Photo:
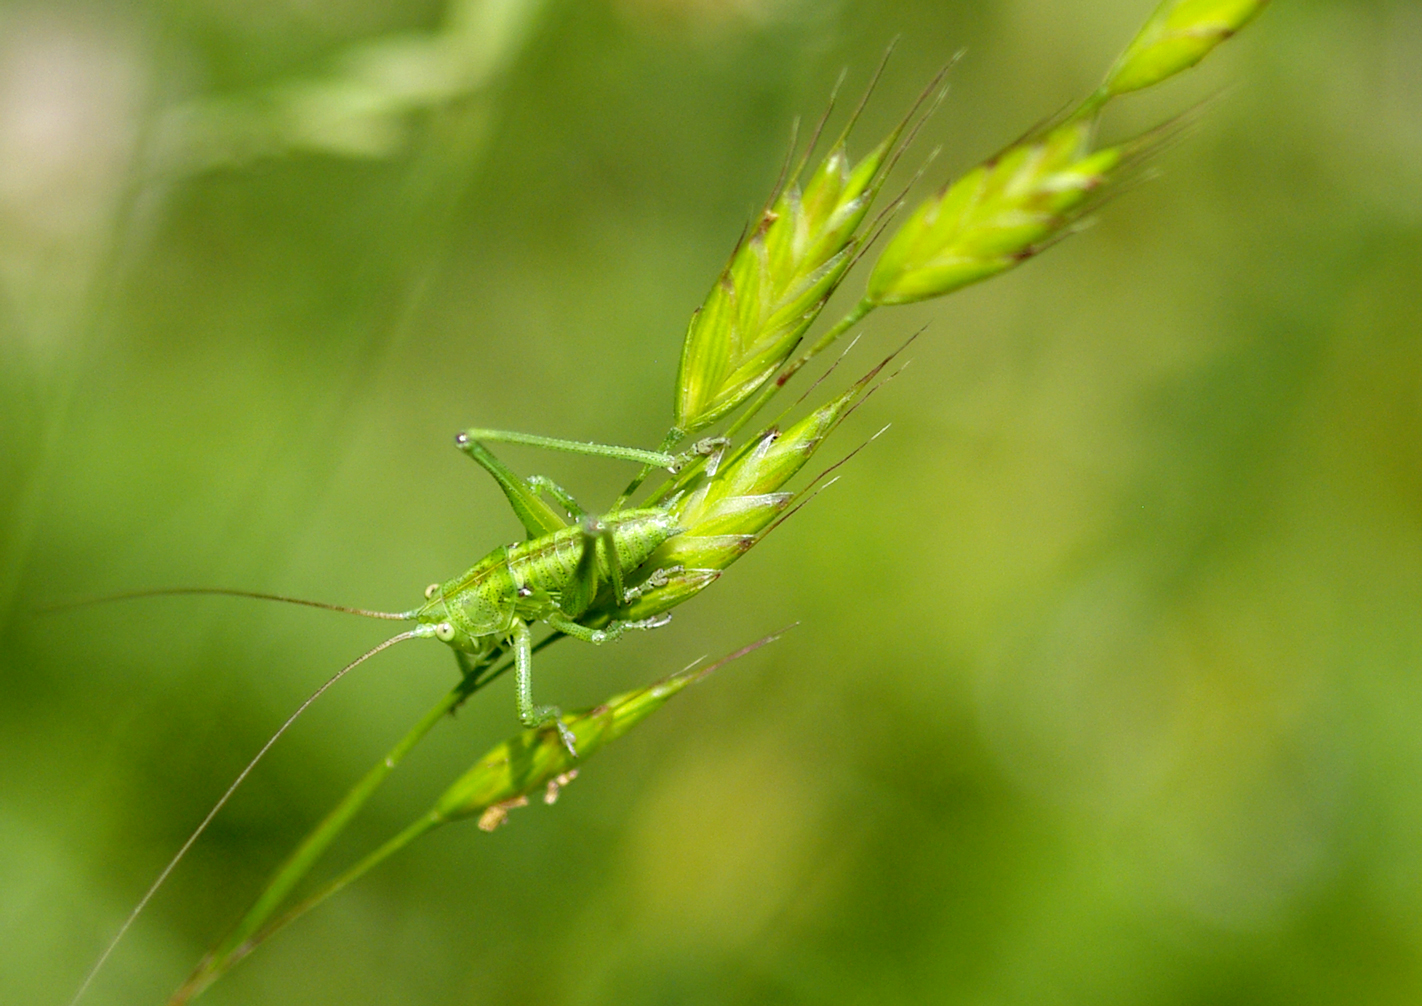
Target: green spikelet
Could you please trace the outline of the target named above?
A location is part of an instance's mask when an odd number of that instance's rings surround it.
[[[797,498],[795,493],[781,491],[866,393],[887,360],[836,398],[782,432],[772,427],[747,443],[712,476],[697,472],[682,491],[673,508],[678,524],[686,530],[667,541],[645,563],[642,570],[654,573],[671,569],[663,584],[656,581],[645,582],[638,597],[615,614],[617,618],[638,619],[659,615],[699,592],[758,542]]]
[[[692,319],[684,342],[677,382],[674,419],[676,430],[689,435],[710,425],[740,405],[770,378],[790,355],[844,277],[862,240],[856,233],[882,183],[903,125],[856,164],[852,163],[842,139],[801,186],[793,180],[765,211],[751,235],[738,246],[728,265]]]
[[[1149,87],[1200,62],[1211,50],[1258,15],[1268,0],[1164,0],[1098,89],[1071,113],[1034,132],[956,180],[918,205],[891,237],[871,272],[864,297],[842,318],[782,371],[781,375],[731,427],[734,431],[770,399],[781,384],[876,308],[937,298],[1010,269],[1072,232],[1073,225],[1098,205],[1128,167],[1157,150],[1179,125],[1178,120],[1119,145],[1093,151],[1095,124],[1101,109],[1117,95]]]
[[[1268,0],[1164,0],[1109,73],[1099,93],[1099,100],[1152,86],[1195,65],[1219,44],[1229,38],[1260,13]]]
[[[490,750],[437,800],[429,817],[440,823],[479,814],[481,829],[490,830],[503,822],[509,809],[526,804],[529,796],[542,789],[545,802],[553,803],[560,788],[577,775],[578,766],[599,749],[618,738],[670,700],[674,696],[715,668],[676,673],[649,687],[617,695],[593,709],[566,715],[561,720],[575,735],[578,758],[571,755],[553,726],[526,730]]]
[[[902,304],[944,295],[1011,268],[1044,248],[1089,206],[1089,197],[1121,162],[1121,148],[1091,151],[1092,123],[1073,120],[1037,138],[1012,146],[996,158],[978,166],[922,203],[898,230],[877,261],[868,283],[866,298],[874,305]]]

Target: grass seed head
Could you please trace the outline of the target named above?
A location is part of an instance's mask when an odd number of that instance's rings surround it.
[[[1043,134],[1018,143],[954,181],[923,202],[899,228],[878,259],[868,282],[867,298],[876,305],[902,304],[944,295],[1012,268],[1054,241],[1094,202],[1091,197],[1108,179],[1121,160],[1121,148],[1092,151],[1093,123],[1073,119]]]
[[[1159,131],[1122,145],[1093,151],[1096,118],[1102,106],[1117,95],[1150,87],[1190,67],[1259,14],[1268,0],[1164,0],[1111,70],[1102,86],[1070,115],[1028,137],[954,181],[923,202],[898,229],[878,259],[868,283],[866,303],[874,306],[909,303],[943,295],[1012,268],[1068,233],[1071,225],[1100,201],[1100,188],[1115,179],[1124,162],[1135,162],[1156,147]]]
[[[438,799],[432,813],[440,822],[478,815],[483,830],[492,830],[504,821],[510,809],[528,804],[529,797],[542,789],[545,802],[553,802],[559,789],[575,778],[579,767],[593,753],[622,735],[666,703],[670,698],[715,668],[682,671],[643,689],[620,694],[591,709],[561,717],[576,739],[577,758],[571,755],[553,725],[525,730],[489,751]]]
[[[821,444],[864,395],[880,368],[876,369],[845,392],[782,432],[772,428],[747,443],[710,478],[698,473],[673,506],[678,525],[686,529],[668,540],[643,564],[644,571],[673,570],[664,586],[651,586],[615,615],[622,619],[643,619],[665,612],[711,584],[721,572],[756,545],[796,500],[798,494],[780,491],[810,459]]]
[[[1101,99],[1149,87],[1195,65],[1219,44],[1230,37],[1260,13],[1268,0],[1164,0],[1111,70],[1101,88]]]
[[[737,248],[728,265],[692,319],[685,338],[676,387],[675,427],[685,434],[704,429],[740,405],[781,367],[845,276],[861,240],[857,232],[881,183],[901,131],[897,131],[856,164],[851,162],[844,142],[840,141],[800,186],[798,178],[786,186]]]

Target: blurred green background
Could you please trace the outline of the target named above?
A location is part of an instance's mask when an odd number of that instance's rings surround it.
[[[800,629],[688,693],[591,763],[557,806],[525,809],[492,836],[463,823],[426,839],[267,946],[209,993],[210,1003],[972,1003],[976,1004],[1415,1003],[1422,993],[1422,10],[1412,0],[1282,2],[1181,81],[1111,109],[1108,139],[1223,93],[1154,179],[1105,208],[1097,227],[1015,272],[937,303],[876,313],[845,373],[859,373],[922,324],[911,369],[867,404],[820,456],[828,462],[892,422],[829,491],[661,629],[602,649],[564,642],[538,661],[539,699],[583,706],[798,620]],[[892,36],[904,38],[859,130],[863,152],[958,48],[952,93],[908,162],[943,144],[924,186],[969,166],[1089,89],[1151,10],[1149,0],[452,0],[173,0],[95,4],[43,1],[0,10],[0,1002],[61,1004],[150,880],[250,755],[307,691],[387,629],[334,614],[228,599],[151,600],[40,616],[35,607],[67,598],[180,584],[239,587],[398,610],[519,530],[492,481],[451,447],[454,430],[474,424],[653,447],[667,426],[684,323],[775,180],[794,115],[817,116],[842,65],[856,95]],[[137,924],[87,1002],[160,1003],[304,831],[455,677],[444,647],[421,642],[383,654],[333,691],[273,751]],[[501,681],[432,734],[343,839],[328,870],[401,827],[491,744],[516,730],[511,681]],[[592,506],[607,505],[630,473],[626,465],[506,448],[515,468],[552,474]]]

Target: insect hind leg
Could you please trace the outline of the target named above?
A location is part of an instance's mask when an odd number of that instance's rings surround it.
[[[466,433],[461,433],[455,439],[456,446],[480,465],[495,479],[531,539],[562,529],[567,525],[548,504],[541,499],[530,485],[514,473],[486,448]]]
[[[560,612],[571,619],[581,615],[597,596],[600,576],[597,559],[599,547],[603,550],[607,563],[607,574],[616,598],[624,597],[625,591],[620,557],[612,527],[600,519],[584,515],[579,521],[582,532],[582,548],[579,560],[559,606]]]
[[[668,467],[676,461],[676,457],[662,452],[582,441],[574,441],[509,431],[486,429],[470,429],[460,435],[470,440],[518,444],[588,456],[604,457],[651,465],[657,467]]]

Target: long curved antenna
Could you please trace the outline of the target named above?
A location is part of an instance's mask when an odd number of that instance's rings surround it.
[[[220,588],[171,588],[131,592],[66,602],[46,606],[35,609],[37,613],[52,613],[112,602],[166,596],[197,595],[214,595],[266,600],[312,607],[380,619],[407,621],[412,620],[413,613],[396,613],[376,611],[272,594]]]
[[[275,743],[314,702],[339,680],[356,667],[375,655],[399,642],[416,637],[432,635],[433,630],[425,625],[385,640],[352,661],[329,678],[307,697],[273,734],[236,777],[161,872],[126,918],[115,935],[86,975],[81,985],[69,1002],[69,1006],[76,1006],[121,940],[179,863],[244,781]]]

